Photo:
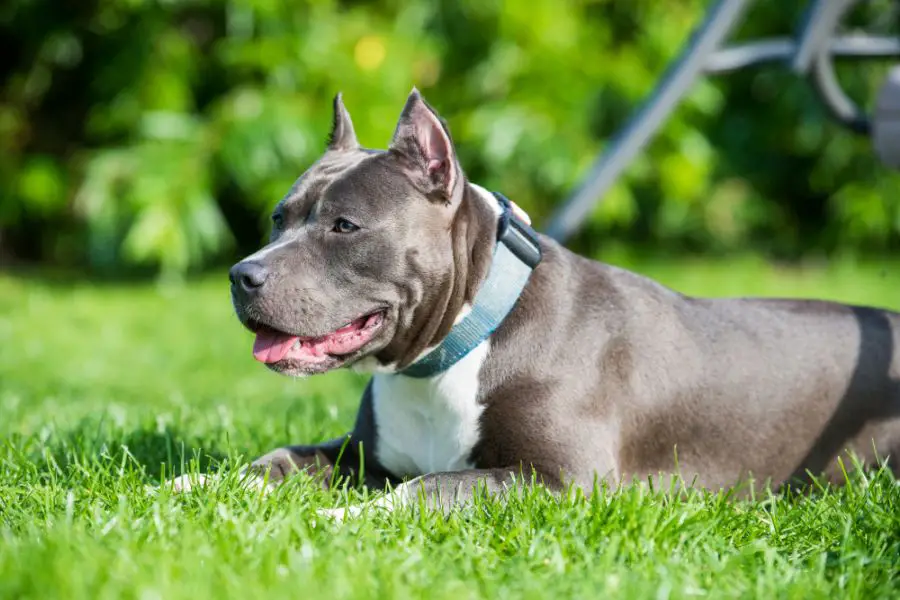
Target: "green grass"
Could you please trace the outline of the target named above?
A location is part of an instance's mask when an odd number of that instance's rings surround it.
[[[851,476],[851,485],[796,498],[762,496],[750,502],[697,492],[685,498],[635,487],[613,494],[558,499],[534,489],[504,505],[487,501],[447,518],[409,512],[374,514],[340,526],[315,519],[315,509],[358,499],[355,492],[324,492],[300,477],[267,498],[241,489],[232,478],[188,496],[148,495],[145,486],[186,470],[250,458],[287,442],[314,442],[342,433],[350,426],[364,378],[345,372],[299,381],[282,378],[253,363],[249,337],[232,317],[224,275],[165,290],[151,285],[93,285],[58,279],[0,276],[0,575],[0,598],[136,598],[140,600],[215,597],[358,598],[686,598],[690,597],[885,598],[900,595],[900,490],[885,472]],[[680,290],[707,295],[749,294],[822,297],[900,308],[897,264],[841,265],[800,271],[771,268],[757,261],[711,263],[676,261],[638,264],[638,269]]]

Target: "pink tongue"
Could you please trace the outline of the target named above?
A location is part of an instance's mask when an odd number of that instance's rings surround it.
[[[299,338],[296,336],[292,336],[272,331],[259,331],[255,340],[253,348],[253,354],[256,360],[265,363],[274,363],[283,359],[290,350],[293,345]]]

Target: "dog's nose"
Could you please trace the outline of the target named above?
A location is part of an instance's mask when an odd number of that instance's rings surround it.
[[[258,290],[265,282],[269,274],[266,268],[261,264],[254,262],[239,262],[232,267],[229,272],[229,279],[232,285],[247,293],[252,293]]]

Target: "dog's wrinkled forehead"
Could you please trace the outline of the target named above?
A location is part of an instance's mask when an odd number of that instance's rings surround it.
[[[295,182],[274,211],[282,213],[286,221],[304,221],[328,208],[342,209],[353,205],[359,211],[370,213],[379,208],[378,202],[389,197],[397,197],[409,192],[403,189],[404,179],[396,177],[395,170],[389,167],[390,158],[385,151],[360,149],[347,152],[328,152]]]
[[[292,186],[280,204],[283,209],[301,213],[308,213],[311,209],[314,202],[321,197],[324,191],[332,182],[358,165],[370,155],[360,151],[355,152],[327,153],[308,170],[299,177]]]

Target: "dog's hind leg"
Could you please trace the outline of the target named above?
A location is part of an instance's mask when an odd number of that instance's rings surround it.
[[[519,470],[511,469],[472,469],[460,471],[436,473],[421,476],[399,485],[380,498],[366,504],[339,508],[318,510],[319,515],[339,521],[358,516],[368,509],[385,510],[391,511],[401,507],[422,506],[427,510],[448,513],[453,509],[470,505],[480,492],[492,497],[501,497],[516,489],[522,489],[526,482]],[[535,473],[537,480],[549,489],[556,491],[561,487],[559,482]]]

